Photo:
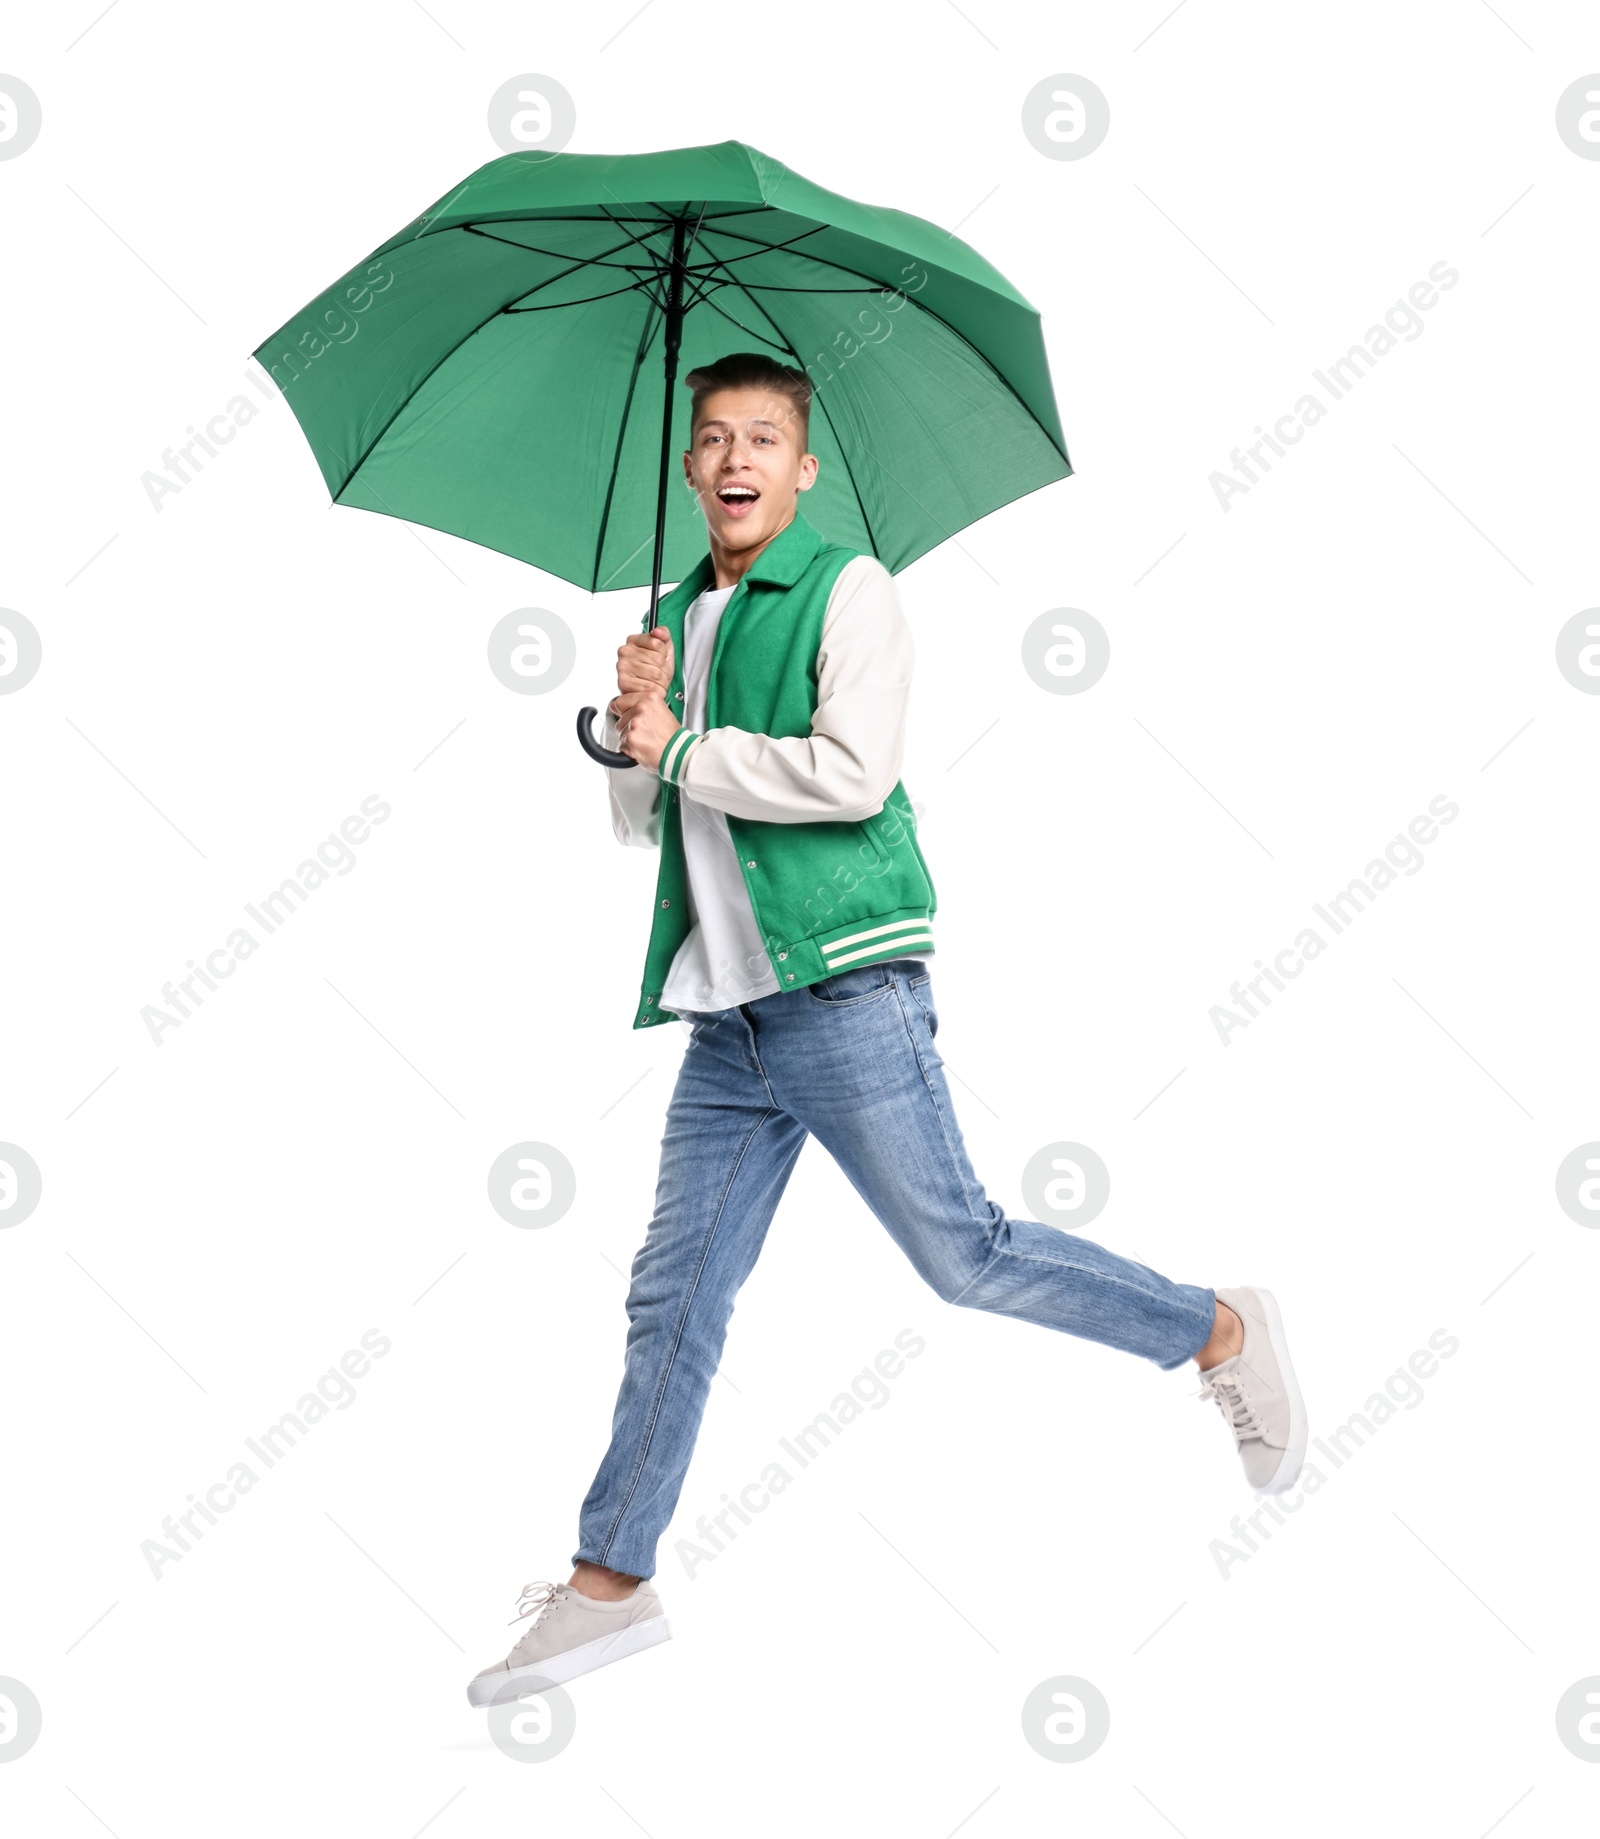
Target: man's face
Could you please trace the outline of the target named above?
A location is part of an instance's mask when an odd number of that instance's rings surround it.
[[[811,488],[818,469],[817,457],[804,451],[800,419],[788,397],[758,388],[717,390],[705,399],[683,464],[711,534],[728,549],[740,551],[765,544],[792,519],[797,507],[797,492]]]

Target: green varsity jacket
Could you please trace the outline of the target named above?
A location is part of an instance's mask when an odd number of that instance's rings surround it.
[[[840,821],[764,821],[726,814],[757,926],[782,992],[795,991],[849,967],[898,956],[931,954],[937,896],[915,835],[915,820],[903,783],[898,778],[875,813]],[[717,629],[707,682],[707,730],[726,725],[758,736],[807,737],[817,705],[817,655],[830,592],[840,572],[859,550],[826,541],[799,512],[750,566],[724,607]],[[650,937],[633,1027],[643,1028],[676,1018],[659,1003],[671,965],[690,928],[681,809],[682,775],[702,736],[680,728],[661,758],[660,856]],[[683,709],[684,620],[688,609],[716,575],[708,552],[685,579],[659,601],[658,620],[673,637],[675,669],[667,706]]]

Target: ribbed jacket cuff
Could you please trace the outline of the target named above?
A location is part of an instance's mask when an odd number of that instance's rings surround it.
[[[664,750],[658,763],[658,775],[666,784],[680,786],[688,757],[704,737],[701,733],[680,727],[674,734]]]

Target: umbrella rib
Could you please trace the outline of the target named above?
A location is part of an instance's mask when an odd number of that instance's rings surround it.
[[[715,300],[707,296],[704,302],[747,336],[774,349],[789,354],[789,346],[776,344],[770,339],[739,321]]]
[[[716,278],[718,286],[745,285],[725,273],[720,277],[715,276],[715,269],[729,270],[737,262],[748,260],[764,254],[781,252],[793,247],[797,243],[827,227],[819,223],[808,230],[777,244],[765,243],[743,254],[730,257],[720,257],[707,247],[706,252],[708,259],[705,265],[689,264],[686,271],[691,276],[708,281]],[[859,290],[793,289],[788,291],[844,292],[849,291],[869,292],[877,290],[869,288]],[[696,305],[703,299],[708,298],[708,290],[702,289],[689,304]],[[749,336],[760,336],[751,332]],[[741,330],[750,330],[741,326]],[[691,242],[699,238],[691,238]]]
[[[335,502],[343,494],[397,419],[436,372],[468,342],[496,319],[505,314],[513,303],[508,301],[472,327],[470,331],[437,360],[397,406],[346,476],[335,496]],[[521,300],[565,278],[579,269],[591,265],[587,259],[571,259],[568,267],[515,297]],[[502,244],[524,248],[537,253],[552,255],[547,251],[532,251],[529,245],[512,243],[510,239],[495,237],[467,223],[453,227],[466,230]],[[627,241],[602,252],[594,265],[607,265],[605,258],[632,244],[645,247],[637,237],[630,236]],[[602,218],[573,219],[573,221],[602,222]],[[564,254],[553,259],[569,260]],[[513,221],[533,221],[526,218]]]
[[[656,250],[652,249],[637,236],[628,232],[626,241],[596,257],[576,257],[565,251],[559,252],[511,238],[499,236],[470,223],[455,227],[511,247],[570,264],[563,272],[539,284],[540,289],[582,268],[599,266],[615,268],[622,272],[643,273],[644,279],[633,283],[634,288],[660,279],[665,272]],[[764,243],[742,255],[720,257],[707,249],[708,261],[705,265],[691,264],[686,269],[686,274],[702,281],[716,280],[719,286],[735,285],[734,281],[725,274],[719,276],[714,272],[719,268],[725,271],[734,264],[764,254],[782,252],[829,226],[819,224],[777,244]],[[638,246],[654,259],[647,269],[643,263],[613,262],[606,258],[628,246]],[[602,216],[565,219],[539,219],[493,220],[532,222],[544,221],[613,222],[620,230],[625,226],[608,208],[601,206]],[[763,286],[768,291],[859,293],[879,291],[876,287],[857,289],[834,288],[800,289],[783,289],[765,284],[747,284]],[[585,304],[595,300],[612,297],[630,289],[617,289],[612,293],[561,303],[567,305]],[[670,216],[639,220],[660,228],[667,228],[674,221]],[[703,288],[688,305],[698,304],[707,295]],[[696,233],[706,220],[703,211],[694,228]],[[504,311],[542,310],[508,306]]]
[[[841,458],[855,494],[857,503],[862,515],[863,523],[867,531],[869,540],[872,544],[874,554],[878,555],[876,540],[873,534],[870,520],[867,516],[866,510],[861,498],[859,488],[856,483],[854,472],[850,464],[849,456],[842,441],[840,441],[829,412],[824,394],[819,390],[813,389],[813,398],[822,409],[824,419],[827,423],[838,447]],[[933,515],[916,495],[912,492],[891,472],[889,475],[902,490],[912,497],[928,518],[940,528],[944,529],[943,524]],[[787,339],[785,339],[785,346],[795,358],[797,364],[804,370],[805,366]],[[1019,403],[1034,422],[1036,426],[1039,425],[1037,417],[1032,415],[1026,404],[1021,404],[1019,397]],[[766,314],[765,309],[761,308],[763,314],[781,335],[781,330],[771,318],[770,314]],[[963,337],[954,327],[947,327],[957,338]],[[988,361],[981,352],[977,352],[973,346],[974,353],[987,364]],[[882,462],[875,460],[881,471],[889,472]],[[953,537],[953,532],[945,530],[946,537]],[[936,313],[933,318],[939,319],[939,323],[946,324]],[[1002,382],[1008,382],[997,370],[996,375],[1000,376]],[[751,302],[759,308],[760,302]],[[1066,460],[1064,452],[1061,457]],[[1070,461],[1066,461],[1068,465],[1070,469]],[[1041,432],[1045,432],[1041,425]],[[971,341],[962,341],[970,344]],[[996,368],[990,364],[991,369]],[[1016,394],[1013,389],[1012,394]]]
[[[603,554],[622,450],[640,372],[659,317],[659,307],[651,300],[655,312],[647,311],[629,382],[627,395],[619,422],[616,445],[598,531],[591,580],[597,580],[599,564]],[[597,590],[591,586],[591,594]]]
[[[829,256],[815,259],[840,272],[874,284],[872,288],[864,291],[902,291],[855,267]],[[758,240],[738,233],[718,230],[716,235],[747,242]],[[762,245],[749,253],[753,255],[762,253],[769,248],[781,247],[783,245]],[[830,228],[835,227],[824,224],[818,228]],[[741,257],[732,259],[747,259]]]
[[[472,338],[503,313],[504,309],[497,307],[436,361],[396,407],[347,475],[335,496],[336,503],[343,494],[402,412],[406,409],[436,372]]]
[[[694,299],[688,303],[689,308],[706,301],[748,336],[760,340],[761,335],[744,326],[710,299],[710,284],[714,279],[720,289],[739,283],[725,272],[732,262],[719,256],[702,240],[701,231],[704,214],[702,209],[701,221],[697,221],[690,235],[687,253],[692,254],[695,245],[698,241],[704,249],[707,260],[704,264],[691,264],[688,271],[698,282]],[[786,243],[781,245],[764,244],[758,249],[731,260],[746,260],[752,256],[790,246]],[[789,241],[797,241],[823,227],[818,225]],[[724,271],[719,277],[717,269]]]
[[[497,318],[505,314],[512,303],[508,302],[493,311],[471,328],[469,332],[437,360],[397,406],[351,468],[334,497],[335,503],[339,500],[398,418],[436,372],[468,342]],[[589,264],[575,259],[568,268],[514,298],[524,299]],[[607,257],[626,245],[621,243],[614,249],[603,252]],[[504,244],[509,239],[486,237]],[[469,224],[454,227],[466,230],[473,229]],[[602,219],[583,219],[582,221],[600,222]],[[475,230],[476,234],[487,236],[485,232]],[[527,244],[515,246],[527,248]],[[629,238],[634,243],[638,238]]]
[[[768,284],[736,282],[729,280],[728,285],[738,285],[744,292],[773,291],[812,294],[857,294],[882,293],[887,290],[881,285],[859,288],[835,287],[814,287],[808,288],[783,286],[779,284]]]
[[[604,266],[631,273],[643,272],[643,279],[634,283],[635,288],[659,280],[669,271],[663,265],[660,253],[631,232],[625,232],[626,240],[594,257],[573,257],[567,252],[558,252],[506,237],[498,237],[471,224],[464,224],[457,227],[508,246],[540,254],[554,260],[569,262],[570,266],[560,274],[550,277],[528,293],[537,292],[583,267]],[[606,258],[629,246],[636,246],[653,259],[647,269],[643,263],[611,262]],[[601,206],[602,216],[560,220],[599,223],[607,220],[623,230],[623,225],[606,207]],[[670,217],[640,220],[658,227],[669,227],[674,220]],[[551,219],[500,219],[494,221],[555,221]],[[697,232],[704,218],[704,206],[695,226]],[[598,299],[613,296],[603,295],[587,298]],[[585,304],[584,300],[563,304]],[[507,306],[507,310],[526,310]],[[620,288],[617,293],[628,291]]]
[[[1070,468],[1070,459],[1033,410],[1021,397],[1010,380],[987,355],[940,313],[923,302],[917,301],[918,308],[946,329],[954,338],[958,339],[1005,388],[1032,422],[1037,425]],[[874,281],[874,277],[832,258],[820,258],[842,273],[854,275],[863,280]],[[886,286],[880,282],[862,292],[903,292],[899,288]],[[718,236],[733,236],[744,242],[752,240],[735,232],[717,231]],[[734,281],[742,292],[751,293],[752,284]],[[1035,318],[1039,317],[1036,309],[1029,308]]]
[[[658,253],[630,232],[625,242],[599,256],[586,258],[573,257],[569,252],[559,252],[511,238],[496,235],[471,223],[456,227],[507,246],[542,255],[550,259],[569,262],[570,266],[560,275],[539,285],[546,286],[581,267],[611,267],[623,272],[634,273],[644,272],[646,282],[660,278],[663,272]],[[730,267],[737,262],[751,259],[762,254],[781,252],[828,226],[819,224],[777,244],[764,243],[744,254],[725,258],[716,256],[708,250],[709,263],[704,266],[694,264],[688,268],[687,273],[698,278],[711,280],[714,267]],[[628,246],[638,246],[655,259],[647,269],[643,263],[613,262],[606,258]],[[624,226],[606,207],[601,207],[603,217],[567,219],[561,221],[601,222],[610,220],[621,230]],[[790,289],[781,291],[812,292],[873,292],[874,288],[857,289]],[[663,228],[672,223],[670,217],[640,220]],[[574,305],[612,296],[602,295],[565,303]],[[494,220],[497,221],[555,221],[548,219]],[[730,285],[732,281],[723,277],[718,285]],[[507,308],[508,312],[526,309]],[[691,304],[697,304],[702,293]],[[768,291],[780,291],[774,287]]]
[[[710,283],[714,282],[717,290],[732,285],[733,281],[691,269],[689,273],[697,282],[706,284],[696,286],[692,298],[686,301],[684,309],[685,313],[705,301],[710,301],[713,289]]]
[[[661,252],[655,249],[638,236],[630,234],[630,240],[642,249],[653,259],[649,279],[660,283],[671,274],[671,262],[663,262]],[[680,220],[679,215],[669,211],[654,218],[642,220],[659,229],[675,227]],[[703,200],[699,214],[689,233],[689,246],[692,247],[705,217],[709,202]],[[621,222],[613,216],[608,207],[601,204],[599,208],[608,220],[616,223],[619,229],[623,227]],[[686,221],[692,200],[684,200],[681,220]],[[666,303],[655,295],[651,295],[660,311],[666,312]]]
[[[630,246],[634,238],[596,257],[577,257],[566,251],[559,252],[506,237],[502,237],[469,224],[458,226],[467,232],[500,244],[573,264],[573,268],[600,266],[616,268],[624,272],[635,273],[643,270],[645,265],[641,263],[611,262],[607,258],[617,250]]]
[[[563,309],[569,307],[617,297],[646,288],[650,285],[650,278],[644,278],[625,287],[608,291],[599,295],[560,301],[534,306],[508,305],[499,310],[504,314],[511,315]]]
[[[628,245],[638,243],[638,239],[630,237],[627,242],[616,245],[593,258],[570,257],[566,252],[557,252],[546,250],[510,239],[493,236],[470,225],[463,225],[458,227],[503,245],[526,250],[531,253],[537,253],[559,261],[567,261],[569,266],[514,297],[514,300],[522,300],[584,268],[595,266],[616,267],[625,272],[633,273],[642,268],[643,264],[611,263],[606,259]],[[632,284],[638,286],[647,284],[649,280],[659,276],[660,270],[658,266],[646,274],[643,280]],[[511,301],[498,311],[506,311],[512,308]],[[586,219],[582,221],[600,222],[600,219]],[[629,291],[619,288],[618,293]],[[609,296],[595,296],[596,299]],[[647,250],[651,255],[656,252]]]
[[[660,282],[670,273],[671,265],[670,260],[663,262],[661,252],[653,248],[638,236],[633,236],[631,240],[653,259],[652,278]],[[679,219],[672,213],[668,212],[651,221],[659,228],[668,228],[675,225]],[[705,213],[706,205],[702,204],[700,218],[691,230],[690,237],[691,246]],[[600,209],[621,228],[622,224],[612,217],[608,207],[601,205]],[[664,313],[666,309],[666,301],[657,299],[656,303]],[[685,217],[689,208],[687,199],[682,207]]]
[[[768,250],[787,247],[789,243],[773,244],[754,236],[736,231],[718,229],[714,233],[721,238],[735,240],[756,245],[749,253],[754,256]],[[838,228],[833,224],[823,222],[813,225],[812,229],[801,234],[805,236],[817,234],[825,230]],[[832,258],[819,258],[847,272],[860,273],[843,263],[834,262]],[[739,256],[738,258],[716,258],[717,259],[747,259]],[[769,211],[779,208],[768,206]],[[707,253],[712,253],[707,245]],[[790,241],[801,240],[797,237]]]
[[[539,223],[546,222],[594,223],[609,221],[620,227],[624,222],[633,221],[654,225],[670,225],[672,220],[670,216],[628,218],[613,211],[608,207],[600,206],[601,216],[547,212],[525,213],[509,213],[504,216],[474,221]],[[706,221],[715,222],[727,217],[755,214],[772,206],[750,206],[732,212],[720,213]],[[426,233],[436,235],[467,227],[464,222]]]
[[[762,243],[744,254],[730,257],[719,257],[706,245],[706,253],[711,262],[729,267],[736,262],[752,259],[762,254],[783,251],[830,226],[820,223],[778,244]],[[729,232],[716,233],[725,236],[738,234]],[[759,241],[753,238],[740,238],[747,241]]]

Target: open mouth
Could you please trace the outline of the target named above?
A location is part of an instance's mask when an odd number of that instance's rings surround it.
[[[715,495],[730,517],[739,518],[749,514],[759,499],[760,494],[753,488],[741,485],[729,485],[718,489]]]

